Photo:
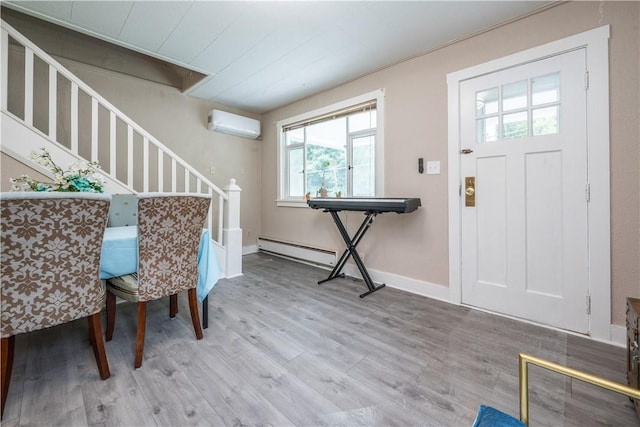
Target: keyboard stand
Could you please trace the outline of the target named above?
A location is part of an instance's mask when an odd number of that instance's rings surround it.
[[[376,287],[373,282],[363,262],[356,249],[356,248],[372,224],[378,212],[365,212],[365,218],[357,231],[351,239],[336,210],[326,209],[323,212],[329,212],[331,215],[341,235],[347,246],[340,259],[327,278],[318,282],[318,285],[340,277],[345,277],[345,274],[341,272],[350,256],[352,257],[358,268],[369,290],[359,296],[362,298],[384,287],[385,283]]]

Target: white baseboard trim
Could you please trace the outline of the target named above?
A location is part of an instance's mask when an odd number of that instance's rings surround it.
[[[243,246],[242,249],[242,255],[246,255],[258,252],[258,248],[256,244],[252,244],[254,245]]]
[[[610,340],[610,344],[626,348],[627,343],[626,340],[626,336],[627,332],[624,326],[615,325],[611,325],[611,329]]]
[[[431,283],[390,273],[367,268],[367,270],[373,281],[377,283],[385,283],[386,286],[406,291],[415,294],[431,298],[445,302],[450,303],[449,294],[449,288],[445,286]],[[363,279],[357,267],[352,264],[346,264],[343,270],[347,276]],[[367,290],[364,288],[363,292]]]

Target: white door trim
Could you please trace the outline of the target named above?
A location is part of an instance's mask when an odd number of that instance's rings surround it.
[[[588,209],[589,247],[589,287],[591,294],[591,311],[590,334],[595,340],[612,341],[611,314],[610,248],[610,180],[609,157],[609,75],[608,42],[611,28],[607,25],[501,58],[461,70],[447,75],[448,94],[448,191],[449,231],[449,297],[451,302],[460,304],[462,296],[461,277],[461,233],[460,160],[459,86],[461,81],[544,58],[564,52],[584,47],[587,52],[587,68],[589,72],[589,90],[587,94],[587,133],[588,167],[591,197]]]

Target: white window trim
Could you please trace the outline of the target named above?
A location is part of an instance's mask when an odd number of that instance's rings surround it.
[[[579,48],[586,48],[587,67],[589,79],[589,90],[587,94],[587,131],[588,171],[591,197],[588,208],[589,286],[591,301],[590,334],[593,339],[610,342],[615,339],[615,331],[611,323],[610,185],[609,150],[609,62],[608,43],[611,28],[607,25],[489,62],[458,71],[447,75],[448,93],[448,135],[449,147],[448,151],[449,249],[449,300],[459,305],[462,299],[461,278],[461,198],[459,194],[460,176],[459,88],[462,81],[503,69],[539,60]]]
[[[376,177],[375,179],[376,197],[384,197],[384,102],[384,89],[379,89],[374,91],[305,113],[277,121],[276,125],[278,154],[277,155],[277,185],[278,193],[276,201],[277,206],[282,207],[308,207],[306,200],[282,197],[285,193],[283,175],[283,170],[285,163],[285,151],[282,129],[285,125],[325,114],[342,109],[371,100],[376,100],[377,117],[375,154],[376,162]]]

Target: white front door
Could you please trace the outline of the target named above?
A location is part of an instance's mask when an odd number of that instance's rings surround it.
[[[463,81],[460,85],[460,145],[466,154],[461,154],[462,199],[467,191],[475,200],[474,206],[468,206],[463,202],[461,215],[462,247],[462,303],[586,334],[589,328],[587,309],[588,282],[587,171],[585,48]],[[469,190],[465,184],[465,177],[473,177],[475,188]]]

